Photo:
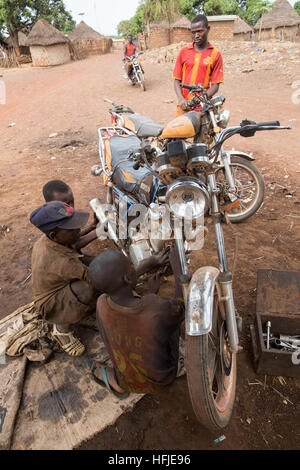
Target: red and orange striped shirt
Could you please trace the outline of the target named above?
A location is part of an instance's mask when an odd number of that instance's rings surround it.
[[[173,74],[173,78],[179,80],[183,83],[188,84],[193,84],[198,85],[199,83],[204,84],[205,89],[207,89],[213,84],[224,83],[223,62],[221,54],[215,47],[208,43],[208,48],[200,52],[195,51],[194,43],[183,48],[178,55]],[[183,95],[186,100],[190,99],[190,94],[188,90],[183,89]]]

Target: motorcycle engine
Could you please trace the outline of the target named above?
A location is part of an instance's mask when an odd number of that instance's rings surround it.
[[[207,148],[206,144],[201,143],[199,144],[194,144],[190,145],[187,149],[188,160],[187,165],[187,173],[191,176],[195,176],[205,168],[209,165],[209,159],[207,156]]]

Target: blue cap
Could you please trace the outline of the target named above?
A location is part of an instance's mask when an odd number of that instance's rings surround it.
[[[53,201],[45,204],[34,211],[30,216],[30,222],[43,232],[47,232],[56,228],[60,228],[72,230],[73,229],[78,229],[84,226],[87,222],[89,217],[89,213],[77,211],[72,207],[60,201]]]

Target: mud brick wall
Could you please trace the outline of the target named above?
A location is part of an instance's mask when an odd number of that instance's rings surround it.
[[[69,48],[69,46],[66,42],[65,44],[60,44],[48,46],[31,46],[30,49],[31,54],[33,63],[33,66],[42,67],[52,66],[57,65],[63,64],[69,62],[71,59]]]
[[[186,42],[191,43],[192,41],[192,35],[190,30],[186,28],[175,28],[170,31],[170,44],[174,44],[182,42]]]
[[[149,46],[148,44],[149,49],[153,49],[162,47],[166,46],[170,44],[170,33],[169,29],[154,29],[150,31],[149,40]]]
[[[211,41],[216,40],[233,40],[234,38],[234,21],[210,21],[209,24],[210,27],[209,38]]]
[[[260,36],[260,40],[264,40],[275,39],[293,41],[299,41],[300,39],[300,24],[299,26],[277,27],[278,28],[266,29],[262,29]],[[259,30],[256,30],[255,38],[258,40],[259,34]]]

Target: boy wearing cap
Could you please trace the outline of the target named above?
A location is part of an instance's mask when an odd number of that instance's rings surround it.
[[[32,256],[32,271],[34,300],[43,317],[49,322],[54,324],[52,335],[66,353],[72,356],[79,356],[84,353],[85,347],[73,334],[70,327],[81,320],[96,304],[96,292],[90,284],[87,268],[81,261],[82,256],[73,247],[80,238],[80,229],[88,222],[89,213],[77,211],[72,207],[59,201],[52,201],[35,210],[30,217],[30,222],[45,234],[34,244]]]
[[[72,356],[79,356],[84,353],[85,347],[73,334],[70,327],[81,320],[88,312],[96,307],[96,302],[99,292],[92,287],[87,266],[82,262],[83,256],[73,248],[80,238],[81,228],[88,222],[89,213],[77,211],[71,206],[60,201],[52,201],[36,209],[30,216],[30,222],[45,234],[34,244],[32,256],[32,272],[34,300],[44,319],[54,324],[52,335],[66,353]],[[140,264],[137,269],[138,276],[157,267],[162,266],[167,261],[167,253],[161,253],[148,259]]]
[[[69,205],[74,208],[75,207],[74,198],[73,192],[69,185],[64,182],[60,180],[49,180],[44,186],[42,190],[46,203],[54,201],[60,201]],[[97,239],[97,234],[96,230],[97,226],[97,222],[95,222],[81,230],[80,237],[74,247],[79,251],[93,241]]]

